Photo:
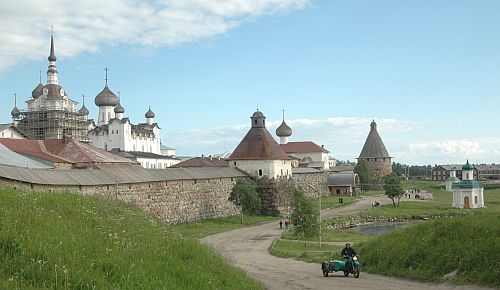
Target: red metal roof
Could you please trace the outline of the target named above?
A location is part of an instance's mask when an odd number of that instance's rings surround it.
[[[83,164],[96,163],[136,163],[133,161],[119,156],[93,146],[71,139],[61,140],[63,139],[40,140],[14,139],[0,138],[0,143],[7,147],[10,150],[19,154],[28,155],[55,163]]]
[[[59,139],[53,139],[51,140],[44,140],[45,145],[49,151],[60,157],[70,160],[74,163],[136,163],[131,160],[106,151],[85,143],[70,139],[63,140]]]
[[[286,153],[307,153],[314,152],[329,153],[329,151],[311,141],[303,141],[301,142],[289,142],[286,144],[282,144],[280,145]]]
[[[231,155],[229,159],[230,160],[291,160],[290,156],[287,155],[267,130],[265,127],[252,127]]]
[[[39,140],[15,139],[4,138],[0,138],[0,143],[1,143],[10,150],[19,154],[32,156],[40,159],[49,161],[55,163],[72,163],[71,161],[64,158],[58,156],[52,153],[45,148],[43,141]]]

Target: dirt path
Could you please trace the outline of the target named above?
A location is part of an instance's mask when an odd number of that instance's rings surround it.
[[[289,259],[274,257],[268,253],[268,249],[275,238],[279,238],[283,230],[280,230],[277,222],[271,222],[252,227],[235,230],[206,237],[201,241],[208,244],[221,255],[225,257],[229,262],[245,271],[255,278],[262,282],[266,289],[331,289],[339,287],[343,289],[374,289],[393,290],[408,289],[413,290],[428,289],[426,290],[487,289],[477,287],[440,284],[433,284],[369,274],[362,272],[360,278],[356,279],[351,276],[346,278],[341,272],[331,274],[327,277],[323,277],[320,264],[308,263]],[[323,211],[322,214],[325,218],[335,216],[348,214],[371,207],[371,203],[376,200],[383,204],[391,201],[384,200],[379,197],[366,197],[359,202],[345,207]]]

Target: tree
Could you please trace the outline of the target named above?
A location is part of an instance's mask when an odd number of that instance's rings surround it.
[[[254,181],[246,179],[237,179],[236,183],[233,187],[228,200],[237,206],[241,208],[241,222],[243,225],[243,213],[253,212],[258,209],[260,209],[260,200],[258,194],[256,190],[256,185]]]
[[[394,207],[396,207],[395,199],[397,199],[397,206],[399,206],[401,196],[403,195],[403,190],[400,184],[400,178],[393,173],[389,175],[388,175],[383,178],[384,182],[384,186],[383,187],[385,191],[385,195],[391,199],[393,203]]]
[[[360,159],[359,159],[354,169],[354,172],[359,175],[361,185],[363,190],[369,189],[371,184],[371,179],[369,173],[368,164],[366,160]]]
[[[295,237],[304,237],[304,246],[306,247],[308,238],[315,238],[318,234],[320,225],[318,220],[319,216],[318,211],[312,199],[305,197],[304,190],[300,187],[294,191],[293,196],[292,209],[293,207],[292,219],[294,226],[294,233],[293,233]]]

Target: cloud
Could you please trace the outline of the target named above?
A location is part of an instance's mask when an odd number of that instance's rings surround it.
[[[154,0],[148,1],[126,0],[88,0],[82,1],[60,0],[33,1],[29,0],[20,0],[16,1],[0,1],[0,19],[2,46],[0,46],[0,72],[5,70],[24,60],[39,59],[47,54],[47,37],[50,25],[54,25],[57,38],[58,53],[62,56],[71,56],[86,52],[95,52],[108,45],[126,44],[147,47],[173,46],[195,41],[224,33],[246,21],[250,21],[259,16],[280,13],[303,8],[308,4],[310,0]]]

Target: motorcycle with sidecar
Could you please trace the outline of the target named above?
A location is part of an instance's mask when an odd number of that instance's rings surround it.
[[[340,271],[342,271],[346,277],[352,273],[355,278],[359,278],[360,272],[360,264],[357,256],[351,257],[346,257],[342,260],[335,260],[323,261],[322,266],[323,276],[327,277],[329,273]]]

